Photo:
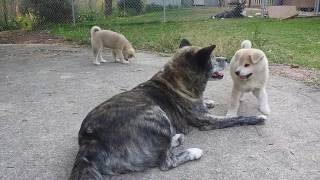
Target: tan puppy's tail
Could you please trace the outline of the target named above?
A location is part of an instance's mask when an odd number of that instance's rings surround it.
[[[252,44],[250,40],[244,40],[241,44],[241,49],[248,49],[252,48]]]
[[[97,26],[93,26],[90,31],[92,37],[94,33],[98,31],[101,31],[101,28]]]

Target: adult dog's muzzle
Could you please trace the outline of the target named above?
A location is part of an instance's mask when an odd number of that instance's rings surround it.
[[[223,79],[224,75],[224,71],[226,67],[227,62],[227,58],[225,57],[215,57],[211,59],[211,63],[213,68],[212,68],[211,72],[211,76],[209,80],[214,80]]]

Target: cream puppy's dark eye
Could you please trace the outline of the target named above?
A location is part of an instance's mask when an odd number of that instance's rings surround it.
[[[249,64],[245,64],[244,67],[249,67],[251,65]]]

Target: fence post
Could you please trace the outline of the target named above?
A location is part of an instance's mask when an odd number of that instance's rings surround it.
[[[267,12],[266,8],[267,10],[266,4],[266,0],[261,0],[261,15],[262,17],[266,17],[266,10]]]
[[[166,20],[166,13],[165,0],[163,0],[163,21],[165,24]]]
[[[124,0],[124,16],[128,15],[126,13],[126,0]]]
[[[320,0],[316,0],[315,3],[315,9],[314,7],[315,11],[315,15],[319,15],[319,12],[320,8],[319,10],[320,6]]]
[[[72,10],[73,26],[74,24],[74,27],[76,22],[75,17],[75,11],[74,0],[71,0]]]

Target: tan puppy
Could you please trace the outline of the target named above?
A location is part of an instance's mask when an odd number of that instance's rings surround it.
[[[128,40],[121,34],[108,30],[101,30],[101,28],[97,26],[93,26],[90,31],[91,35],[91,44],[92,46],[95,59],[93,62],[94,64],[99,65],[101,61],[102,63],[107,61],[103,59],[102,54],[103,47],[106,47],[112,49],[112,56],[115,62],[118,62],[117,58],[119,58],[121,63],[129,63],[129,59],[133,57],[135,57],[135,51],[134,49]],[[100,61],[99,63],[99,59],[100,57]]]
[[[233,86],[230,106],[226,116],[236,116],[239,108],[240,100],[245,92],[253,92],[254,96],[256,96],[259,102],[259,109],[262,113],[266,114],[270,114],[270,111],[266,89],[266,85],[269,75],[268,61],[266,56],[264,52],[258,49],[251,48],[251,42],[247,40],[241,44],[243,49],[238,50],[233,57],[230,63],[230,71],[233,82]]]

